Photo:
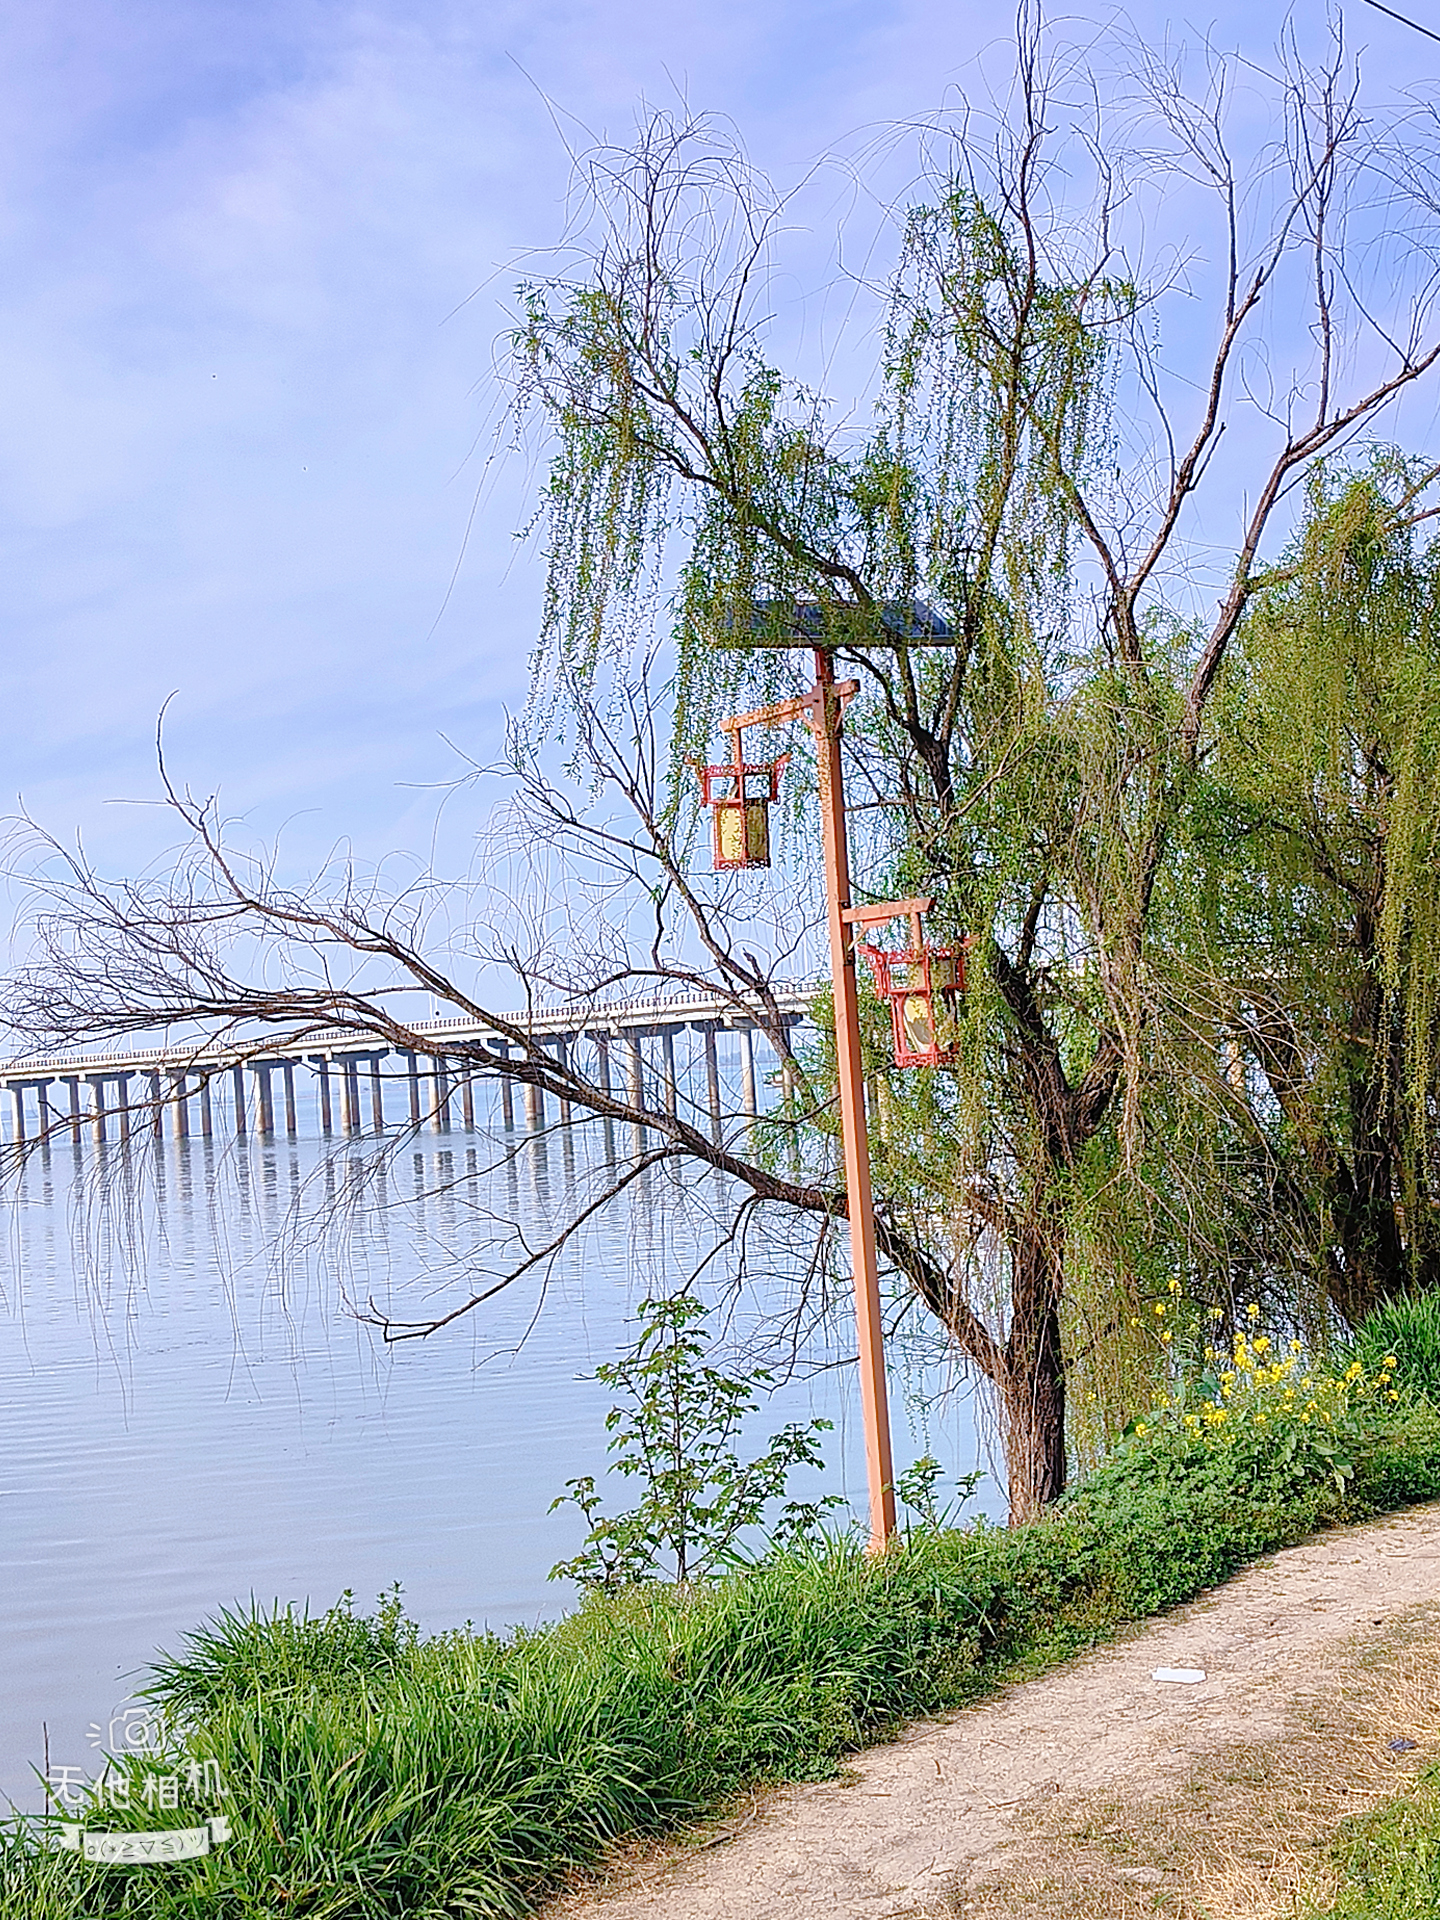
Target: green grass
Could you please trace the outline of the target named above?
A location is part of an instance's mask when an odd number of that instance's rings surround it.
[[[1348,1824],[1336,1846],[1336,1856],[1345,1880],[1336,1904],[1326,1910],[1326,1920],[1433,1920],[1440,1911],[1440,1769],[1432,1768],[1423,1773],[1414,1790],[1363,1819]]]
[[[1440,1495],[1440,1413],[1412,1401],[1373,1417],[1344,1488],[1329,1472],[1299,1479],[1289,1457],[1270,1471],[1257,1453],[1205,1452],[1172,1431],[1134,1442],[1061,1509],[1032,1527],[918,1535],[876,1564],[845,1541],[680,1594],[653,1585],[593,1599],[555,1627],[501,1638],[458,1633],[422,1639],[390,1603],[371,1616],[234,1613],[213,1622],[155,1670],[154,1691],[186,1728],[190,1751],[219,1758],[231,1786],[235,1839],[202,1861],[159,1867],[101,1868],[70,1854],[42,1853],[18,1826],[0,1844],[0,1916],[7,1920],[133,1915],[152,1920],[388,1920],[522,1914],[570,1871],[593,1864],[615,1837],[664,1832],[756,1782],[818,1777],[898,1723],[974,1698],[1007,1672],[1032,1671],[1218,1581],[1255,1556],[1298,1540],[1320,1525]]]

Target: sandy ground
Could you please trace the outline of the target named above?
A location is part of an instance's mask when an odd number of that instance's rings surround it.
[[[1296,1875],[1286,1849],[1325,1846],[1343,1812],[1402,1788],[1405,1774],[1440,1747],[1440,1504],[1325,1536],[1274,1556],[1127,1639],[857,1756],[839,1781],[779,1790],[705,1838],[618,1863],[610,1882],[569,1895],[546,1909],[546,1920],[920,1920],[965,1914],[1267,1913],[1288,1910]],[[1218,1821],[1229,1835],[1228,1863],[1244,1855],[1243,1892],[1215,1893],[1224,1866],[1213,1840],[1197,1853],[1180,1842]],[[1235,1839],[1273,1784],[1269,1838]],[[1156,1668],[1203,1669],[1205,1681],[1187,1686],[1153,1679]],[[1416,1736],[1399,1762],[1389,1746],[1409,1726]],[[1212,1884],[1201,1904],[1194,1889],[1207,1875]]]

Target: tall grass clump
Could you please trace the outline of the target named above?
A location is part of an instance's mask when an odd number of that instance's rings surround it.
[[[1399,1384],[1435,1405],[1440,1405],[1440,1292],[1428,1291],[1394,1297],[1370,1313],[1354,1335],[1352,1350],[1355,1360],[1371,1373],[1391,1361]]]

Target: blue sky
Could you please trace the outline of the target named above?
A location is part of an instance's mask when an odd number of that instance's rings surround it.
[[[517,462],[493,476],[466,539],[483,474],[493,349],[516,254],[557,238],[570,161],[545,96],[565,113],[570,138],[625,133],[643,96],[732,115],[759,163],[783,178],[859,127],[925,113],[974,80],[976,55],[1005,43],[1010,14],[971,4],[757,4],[755,0],[375,4],[35,1],[0,20],[0,249],[0,515],[6,792],[62,836],[80,830],[105,865],[135,868],[171,836],[154,814],[113,803],[152,795],[155,714],[173,690],[168,742],[177,772],[285,841],[297,865],[348,833],[365,859],[426,842],[438,782],[455,770],[443,733],[484,761],[498,749],[505,708],[521,703],[540,601],[536,566],[513,542],[532,479]],[[1376,92],[1436,73],[1440,49],[1361,6],[1350,17]],[[1268,3],[1189,17],[1191,27],[1265,57],[1284,15]],[[1187,19],[1144,9],[1133,17],[1144,35],[1186,30]]]

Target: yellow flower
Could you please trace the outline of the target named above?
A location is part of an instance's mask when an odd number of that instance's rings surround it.
[[[1385,1355],[1384,1364],[1387,1368],[1395,1368],[1399,1365],[1397,1357],[1393,1353]]]
[[[1163,1315],[1166,1310],[1165,1302],[1157,1302],[1154,1307],[1154,1313],[1158,1316]]]
[[[1257,1303],[1251,1302],[1246,1310],[1247,1317],[1252,1320],[1257,1320],[1260,1316],[1260,1309]]]
[[[1146,1423],[1142,1422],[1137,1422],[1134,1429],[1135,1435],[1140,1436],[1146,1433],[1147,1429]]]
[[[1180,1291],[1180,1284],[1177,1278],[1172,1278],[1168,1283],[1169,1291],[1173,1294],[1178,1294]]]
[[[1161,1335],[1162,1343],[1170,1343],[1173,1339],[1173,1335],[1171,1331],[1167,1330]]]

